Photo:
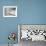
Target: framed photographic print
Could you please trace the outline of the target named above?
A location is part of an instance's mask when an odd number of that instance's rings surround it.
[[[46,41],[46,25],[42,24],[44,25],[40,24],[42,25],[37,24],[33,25],[35,24],[22,24],[18,25],[18,39],[19,37],[18,41],[20,42],[21,40],[25,40],[38,41]]]
[[[3,6],[3,17],[17,17],[17,6]]]

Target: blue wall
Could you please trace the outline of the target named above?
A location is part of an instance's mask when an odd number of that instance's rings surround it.
[[[17,35],[18,30],[17,29],[17,25],[20,24],[46,24],[46,0],[0,0],[0,45],[1,43],[5,44],[6,43],[7,44],[8,43],[8,39],[7,39],[9,32],[16,32]],[[12,18],[4,18],[3,15],[3,6],[6,6],[7,4],[8,6],[11,5],[12,6],[13,4],[13,6],[17,5],[18,7],[18,14],[17,12],[18,16],[17,18],[13,17],[14,18],[10,17]],[[18,42],[16,38],[16,44]]]

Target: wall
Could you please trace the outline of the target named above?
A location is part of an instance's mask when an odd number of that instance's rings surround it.
[[[0,0],[0,44],[7,44],[8,42],[7,35],[8,37],[9,32],[12,32],[10,31],[15,32],[16,32],[17,35],[18,30],[17,29],[17,25],[20,24],[46,24],[46,0]],[[17,18],[4,18],[3,15],[3,6],[7,6],[5,5],[17,5],[18,7],[18,14],[17,12],[18,16]],[[18,42],[16,39],[16,44]]]
[[[18,18],[16,18],[14,17],[15,18],[10,17],[12,18],[7,18],[3,17],[3,6],[11,6],[9,5],[13,6],[11,5],[16,6],[17,5],[18,7],[18,0],[0,0],[0,44],[7,44],[9,42],[8,38],[8,34],[11,32],[16,32],[16,36],[18,31],[17,32],[17,28]],[[17,38],[15,42],[18,43]]]

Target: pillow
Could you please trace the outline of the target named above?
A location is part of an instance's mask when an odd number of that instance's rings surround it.
[[[22,34],[21,39],[29,37],[27,36],[28,34],[28,30],[21,30],[21,36]]]

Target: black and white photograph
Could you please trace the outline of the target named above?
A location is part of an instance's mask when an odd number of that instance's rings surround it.
[[[3,17],[17,17],[17,6],[3,6]]]
[[[46,25],[31,25],[31,24],[20,24],[20,25],[18,25],[18,37],[19,39],[18,40],[20,44],[20,46],[26,46],[26,45],[28,46],[31,46],[32,43],[37,42],[38,43],[38,42],[45,42],[46,41]],[[28,45],[27,45],[28,44]]]

